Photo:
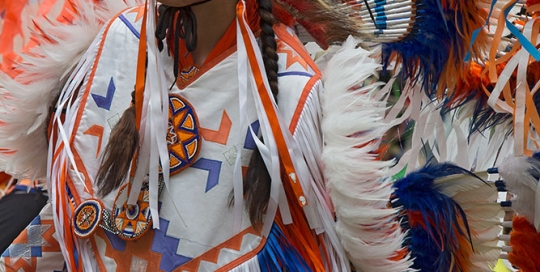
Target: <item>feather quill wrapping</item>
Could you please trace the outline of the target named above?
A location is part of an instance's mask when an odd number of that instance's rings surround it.
[[[441,164],[428,164],[417,171],[410,173],[404,178],[397,181],[394,185],[395,191],[392,202],[393,206],[401,208],[402,224],[407,227],[407,236],[404,245],[408,247],[414,260],[413,268],[422,271],[471,271],[473,255],[472,238],[465,211],[452,198],[439,191],[438,184],[435,184],[435,179],[457,174],[464,175],[471,175],[469,171],[448,163]]]
[[[322,127],[325,143],[322,157],[329,190],[334,206],[337,218],[336,231],[351,261],[357,269],[364,271],[408,271],[411,262],[407,256],[401,258],[397,255],[404,253],[401,244],[404,237],[395,218],[397,210],[386,207],[392,191],[390,181],[383,177],[390,176],[387,171],[392,162],[378,160],[377,152],[381,139],[389,127],[383,122],[387,104],[374,98],[383,83],[377,83],[376,70],[381,66],[371,57],[373,53],[356,46],[360,42],[350,37],[330,60],[324,73],[325,91],[323,97],[323,116]]]
[[[135,0],[131,1],[82,1],[75,3],[78,10],[84,10],[71,25],[61,24],[45,20],[39,23],[39,31],[34,33],[34,38],[41,44],[30,52],[23,55],[23,62],[16,68],[22,72],[17,78],[13,79],[4,73],[0,73],[0,169],[18,178],[39,179],[44,179],[46,175],[47,142],[46,135],[47,120],[50,110],[61,89],[69,73],[79,61],[82,55],[92,42],[103,24],[123,9],[138,4]]]

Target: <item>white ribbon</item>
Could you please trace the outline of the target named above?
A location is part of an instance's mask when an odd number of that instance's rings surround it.
[[[139,161],[128,200],[128,205],[135,204],[137,200],[145,174],[149,172],[149,181],[150,209],[153,220],[153,228],[159,229],[159,214],[158,210],[160,165],[161,163],[163,181],[166,187],[169,188],[169,156],[166,139],[166,131],[168,119],[168,91],[166,87],[164,75],[159,53],[154,35],[156,26],[155,24],[156,4],[156,0],[149,0],[147,23],[147,33],[148,67],[146,73],[146,82],[140,130],[139,132],[142,137]]]

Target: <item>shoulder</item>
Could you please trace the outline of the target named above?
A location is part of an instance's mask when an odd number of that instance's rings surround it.
[[[279,57],[278,64],[278,81],[279,87],[278,104],[282,115],[289,124],[289,128],[293,134],[299,121],[306,108],[307,103],[313,103],[318,104],[318,95],[321,88],[321,74],[315,63],[312,60],[309,54],[292,29],[282,24],[278,24],[273,28],[276,34],[277,48],[277,52]]]
[[[279,63],[279,70],[282,76],[295,75],[302,75],[306,77],[320,77],[320,72],[302,43],[296,35],[293,29],[282,24],[278,24],[274,28],[277,44],[277,51],[279,58],[278,65]]]
[[[138,40],[140,37],[141,28],[143,20],[144,10],[144,6],[138,6],[125,9],[111,18],[107,24],[103,27],[102,32],[102,36],[109,37],[117,37],[120,42],[121,39],[134,40],[132,39]]]

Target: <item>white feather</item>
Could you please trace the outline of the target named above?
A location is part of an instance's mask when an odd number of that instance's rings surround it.
[[[501,223],[505,212],[497,201],[498,190],[494,185],[484,182],[488,176],[486,171],[475,173],[481,180],[473,176],[463,174],[453,175],[435,180],[435,185],[438,190],[450,197],[460,205],[466,215],[471,233],[471,238],[474,250],[472,271],[491,271],[490,269],[499,257],[500,249],[497,247],[498,237],[502,230]]]
[[[453,197],[459,193],[465,192],[481,187],[485,184],[482,180],[487,179],[487,172],[483,172],[474,174],[478,177],[473,176],[460,174],[452,175],[435,180],[434,184],[438,191],[450,197]],[[496,192],[496,188],[494,191]],[[476,178],[479,177],[480,179]]]
[[[350,37],[330,59],[323,74],[325,87],[323,98],[323,116],[322,127],[325,143],[322,157],[324,164],[327,183],[337,216],[336,231],[351,261],[359,271],[408,271],[411,263],[408,257],[401,260],[391,260],[401,248],[404,235],[396,219],[396,210],[387,207],[392,191],[390,180],[384,178],[389,176],[388,169],[393,162],[378,160],[375,152],[378,148],[381,139],[389,127],[384,121],[386,103],[375,98],[380,88],[385,83],[377,82],[377,70],[380,66],[375,59],[370,56],[374,53],[355,46],[360,42]]]
[[[538,183],[538,181],[528,173],[531,169],[540,170],[540,164],[536,161],[530,160],[525,157],[509,157],[504,160],[498,168],[500,175],[505,182],[506,188],[515,196],[511,199],[512,203],[512,209],[518,214],[526,218],[531,224],[535,219],[535,210],[536,194]]]

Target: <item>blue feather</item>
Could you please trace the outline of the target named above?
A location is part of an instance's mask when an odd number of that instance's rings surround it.
[[[462,254],[458,242],[458,237],[465,237],[471,244],[471,236],[465,213],[462,209],[454,200],[438,191],[434,184],[435,179],[455,174],[464,174],[478,177],[464,169],[449,163],[429,163],[422,168],[409,174],[396,182],[393,186],[395,190],[392,202],[393,206],[402,210],[401,216],[402,225],[408,233],[403,245],[408,248],[414,260],[413,268],[422,271],[449,271],[455,256]],[[459,225],[459,220],[463,221],[464,228]]]
[[[258,255],[259,264],[261,268],[261,271],[311,271],[306,262],[297,250],[290,244],[280,228],[275,224],[274,224],[268,237],[265,245]]]
[[[454,50],[456,54],[464,54],[458,58],[464,61],[466,54],[466,49],[470,45],[465,45],[459,34],[457,26],[461,26],[463,19],[462,14],[451,11],[445,11],[441,5],[440,0],[418,0],[416,3],[416,21],[410,34],[403,39],[397,42],[383,44],[382,50],[384,69],[386,69],[391,62],[393,53],[397,53],[403,65],[402,77],[412,79],[412,83],[415,84],[422,78],[422,87],[430,97],[434,97],[437,89],[440,77],[444,67],[448,64],[450,50]],[[464,64],[461,62],[452,64],[456,67]]]

